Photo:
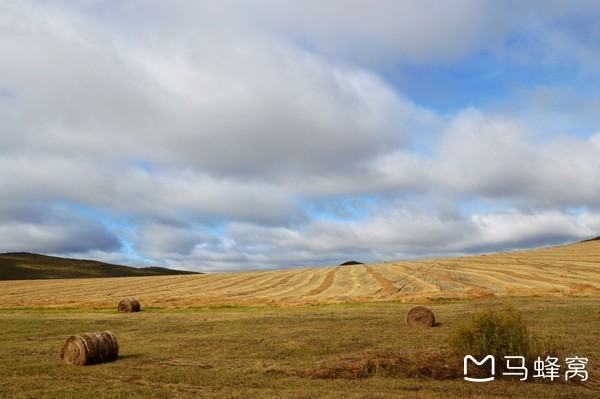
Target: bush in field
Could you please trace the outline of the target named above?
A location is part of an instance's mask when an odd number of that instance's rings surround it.
[[[477,359],[482,359],[488,355],[492,355],[498,360],[506,356],[523,356],[527,361],[527,365],[530,370],[534,359],[546,351],[541,349],[539,339],[530,333],[520,311],[513,308],[508,308],[501,310],[491,309],[475,314],[470,321],[457,327],[450,335],[450,345],[455,355],[462,359],[465,355],[470,355]],[[506,370],[506,362],[496,361],[497,374]]]

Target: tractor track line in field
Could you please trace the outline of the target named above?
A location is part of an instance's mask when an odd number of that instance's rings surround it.
[[[413,283],[414,281],[419,280],[434,267],[437,265],[433,264],[432,265],[428,267],[426,271],[421,273],[418,277],[413,274],[420,271],[427,266],[422,266],[417,270],[411,268],[404,265],[401,265],[405,268],[407,268],[413,272],[409,273],[404,277],[399,280],[395,281],[395,283],[398,283],[410,277],[414,277],[411,281],[405,282],[403,285],[396,289],[395,293],[401,292],[403,288],[409,284]]]
[[[306,294],[308,296],[318,295],[332,286],[334,281],[335,275],[340,269],[339,265],[332,270],[328,272],[325,278],[320,285]]]
[[[392,281],[388,279],[379,273],[373,270],[371,266],[364,265],[365,270],[374,278],[381,284],[382,288],[378,292],[389,295],[397,292],[397,288]]]
[[[288,283],[291,279],[304,272],[305,271],[299,271],[301,272],[292,273],[283,278],[279,279],[274,283],[265,285],[254,289],[243,291],[234,294],[233,296],[243,296],[255,294],[260,292],[265,291],[281,286],[283,286]]]

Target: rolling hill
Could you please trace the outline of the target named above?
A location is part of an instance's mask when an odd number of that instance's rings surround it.
[[[176,307],[233,304],[262,304],[291,305],[348,302],[381,301],[422,301],[457,298],[489,298],[499,296],[567,296],[571,295],[600,296],[600,239],[574,244],[508,253],[424,260],[285,270],[210,274],[109,278],[65,279],[17,281],[0,281],[0,307],[39,306],[113,306],[116,298],[134,296],[144,305]]]
[[[168,275],[197,274],[193,272],[174,270],[158,267],[137,268],[106,263],[90,260],[82,260],[65,258],[22,252],[0,254],[0,280],[60,279],[107,277],[155,276]]]

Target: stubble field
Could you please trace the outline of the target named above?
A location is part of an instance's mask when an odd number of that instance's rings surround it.
[[[576,244],[509,253],[431,260],[271,271],[194,275],[83,279],[10,281],[0,281],[0,307],[53,307],[111,307],[122,298],[133,296],[147,306],[178,307],[222,304],[263,305],[294,305],[395,300],[404,301],[425,301],[433,299],[466,298],[486,298],[499,296],[546,295],[600,295],[600,240]]]
[[[0,398],[61,398],[84,397],[117,398],[176,398],[180,397],[259,398],[597,398],[599,393],[600,319],[600,241],[506,254],[449,259],[279,271],[191,276],[0,282]],[[523,382],[513,378],[478,384],[462,380],[462,360],[450,356],[448,338],[451,331],[473,313],[485,308],[500,309],[507,305],[520,309],[531,331],[542,339],[558,342],[561,356],[588,357],[588,382],[549,381]],[[68,336],[73,334],[111,329],[120,343],[120,354],[116,362],[84,367],[69,366],[60,362],[59,351]],[[424,304],[435,312],[437,325],[428,329],[408,328],[404,316],[414,304]],[[142,313],[117,314],[116,305],[124,297],[137,297],[142,304]]]

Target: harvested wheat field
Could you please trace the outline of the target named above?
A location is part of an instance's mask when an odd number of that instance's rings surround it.
[[[485,298],[497,296],[547,295],[600,295],[600,240],[567,245],[508,253],[441,259],[272,271],[193,275],[53,280],[0,281],[0,307],[38,306],[45,307],[113,307],[121,298],[134,296],[142,303],[152,306],[181,307],[211,304],[262,304],[293,305],[348,302],[383,301],[420,301],[455,298]]]

